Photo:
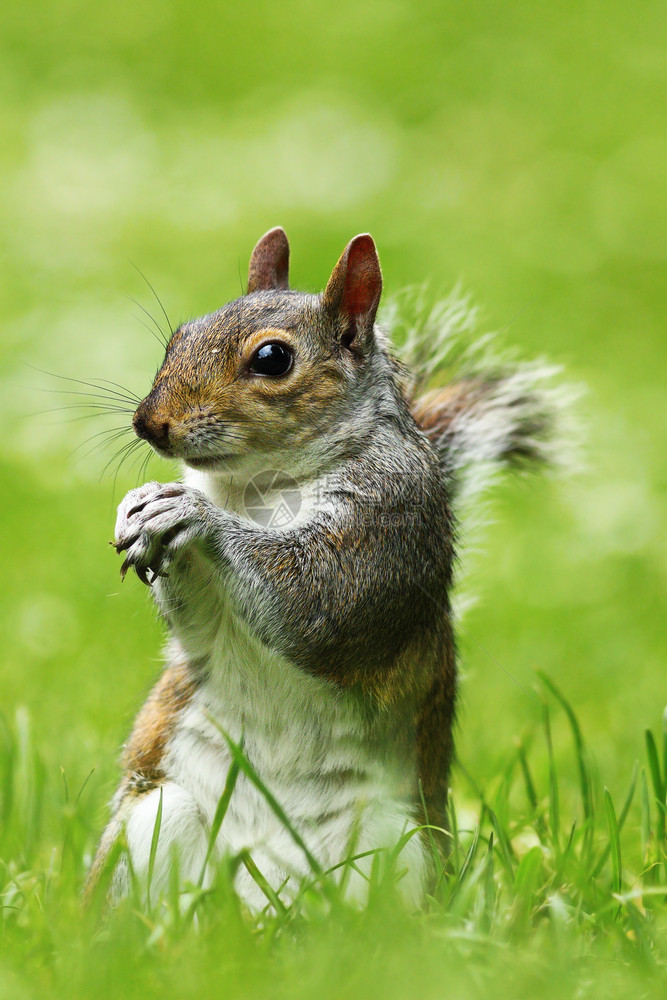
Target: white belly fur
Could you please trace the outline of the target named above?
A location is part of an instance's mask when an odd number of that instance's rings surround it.
[[[223,610],[206,665],[207,677],[180,715],[162,764],[167,779],[162,787],[162,819],[152,884],[153,895],[166,888],[174,844],[180,859],[181,881],[198,881],[205,858],[211,825],[226,779],[232,756],[220,728],[236,742],[243,740],[244,752],[325,871],[350,854],[395,846],[402,834],[416,826],[411,807],[398,795],[399,780],[405,788],[405,777],[370,757],[357,704],[328,682],[309,676],[259,642],[230,610]],[[246,775],[240,774],[216,844],[212,862],[248,847],[255,863],[275,891],[288,880],[280,894],[287,902],[311,871],[302,850]],[[158,788],[135,800],[125,828],[133,864],[139,878],[146,878],[160,792]],[[408,904],[417,906],[422,898],[426,864],[419,834],[404,846],[397,869],[408,869],[398,885]],[[268,901],[246,869],[240,866],[235,885],[246,905],[260,911]],[[363,902],[366,884],[364,876],[348,871],[348,895]],[[188,636],[173,651],[182,663]],[[357,863],[368,874],[373,858]]]

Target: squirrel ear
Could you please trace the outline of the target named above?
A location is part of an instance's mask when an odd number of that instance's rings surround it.
[[[374,241],[369,234],[360,234],[349,242],[333,271],[322,297],[322,305],[324,310],[335,317],[343,317],[345,324],[340,340],[344,347],[349,348],[354,344],[364,347],[369,345],[373,336],[373,326],[382,290],[382,275]]]
[[[262,290],[288,290],[289,256],[289,245],[287,237],[282,227],[275,227],[263,235],[257,243],[252,253],[249,266],[247,294]]]

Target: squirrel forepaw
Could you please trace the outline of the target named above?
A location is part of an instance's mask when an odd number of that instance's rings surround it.
[[[115,532],[115,548],[118,553],[126,553],[120,572],[123,579],[132,566],[142,582],[151,587],[156,578],[168,576],[167,570],[177,553],[196,539],[201,539],[206,535],[209,519],[209,501],[199,492],[177,483],[163,484],[151,482],[129,492],[119,506]]]

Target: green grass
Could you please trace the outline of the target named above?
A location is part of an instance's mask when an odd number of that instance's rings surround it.
[[[100,3],[7,0],[0,39],[0,91],[4,140],[0,147],[0,559],[0,706],[10,728],[1,730],[3,937],[0,943],[0,997],[107,996],[382,996],[664,996],[664,750],[658,719],[667,700],[665,631],[667,450],[665,295],[667,156],[664,133],[667,19],[663,3],[457,0],[219,4],[216,0]],[[69,421],[78,411],[43,412],[76,400],[50,393],[59,384],[27,366],[81,379],[109,378],[143,396],[160,359],[160,349],[141,321],[158,308],[132,261],[153,283],[173,322],[217,308],[238,293],[253,243],[271,225],[283,224],[292,242],[294,286],[320,290],[349,237],[370,230],[378,243],[387,293],[428,280],[439,298],[459,282],[482,305],[481,330],[506,328],[497,346],[564,363],[568,380],[584,383],[585,471],[568,482],[505,480],[496,491],[482,553],[472,561],[467,589],[481,597],[459,629],[462,676],[453,799],[459,831],[449,878],[425,914],[403,917],[380,886],[368,913],[348,912],[313,890],[291,911],[254,926],[239,914],[223,872],[216,893],[199,900],[197,921],[186,931],[169,901],[148,917],[129,904],[100,926],[80,909],[79,888],[117,777],[116,753],[159,668],[162,634],[143,587],[129,579],[121,586],[111,539],[115,506],[136,480],[138,469],[100,476],[113,452],[83,442],[105,424],[102,418]],[[175,470],[155,461],[145,476],[168,482]],[[579,731],[547,680],[568,697]],[[475,856],[464,866],[480,822]]]
[[[545,996],[600,996],[604,990],[641,990],[641,996],[661,996],[667,982],[667,839],[665,831],[667,772],[667,728],[657,734],[646,730],[646,757],[631,768],[623,795],[616,803],[597,772],[573,708],[551,680],[542,676],[534,685],[543,711],[489,786],[481,790],[463,766],[458,767],[450,810],[450,855],[445,866],[434,852],[438,881],[422,912],[406,914],[395,891],[402,874],[400,842],[393,851],[377,852],[369,878],[367,905],[363,910],[344,901],[339,879],[319,868],[278,804],[261,784],[239,746],[233,746],[236,763],[216,817],[212,839],[222,823],[239,768],[256,783],[309,860],[311,871],[294,902],[287,903],[266,883],[248,851],[223,860],[212,888],[180,883],[176,863],[168,894],[150,899],[142,901],[139,886],[112,912],[104,905],[109,878],[104,876],[86,909],[81,902],[81,885],[95,841],[100,785],[93,774],[80,788],[70,790],[67,776],[47,768],[25,712],[2,728],[0,882],[3,995],[73,996],[110,995],[206,996],[208,991],[233,996],[356,996],[368,988],[392,996],[488,996],[504,980],[503,996],[534,990]],[[267,894],[267,910],[256,916],[244,911],[233,892],[233,876],[242,863]],[[570,731],[569,760],[561,772],[551,753],[551,717],[564,716]],[[538,743],[548,748],[546,770],[535,759]],[[160,833],[159,812],[153,836],[155,851]]]

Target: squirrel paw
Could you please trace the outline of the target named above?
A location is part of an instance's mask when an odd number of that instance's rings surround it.
[[[201,538],[204,532],[208,502],[204,495],[179,483],[161,484],[157,482],[151,482],[129,492],[119,506],[115,530],[115,548],[118,553],[125,552],[126,556],[120,571],[123,579],[129,568],[133,567],[141,581],[150,587],[158,576],[167,576],[167,570],[176,554],[196,537]]]

